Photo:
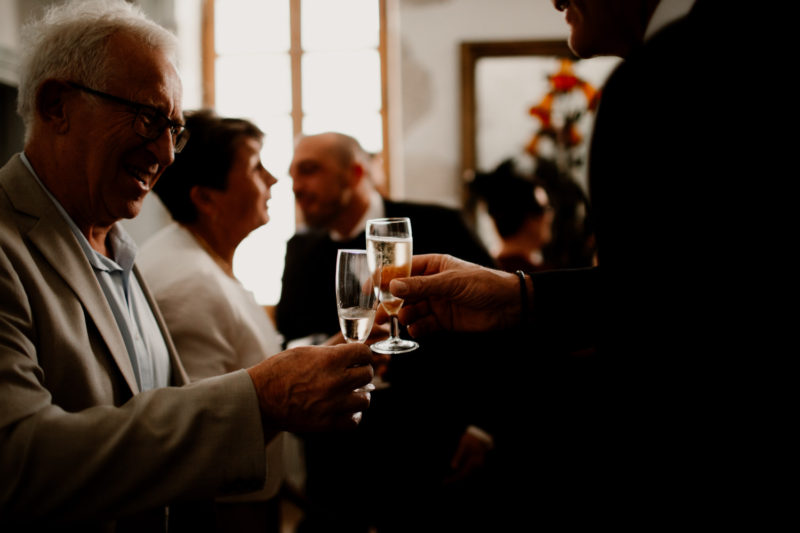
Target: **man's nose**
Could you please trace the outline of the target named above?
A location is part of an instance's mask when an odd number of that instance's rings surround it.
[[[149,142],[148,145],[151,149],[156,157],[159,164],[162,168],[165,168],[174,162],[175,155],[174,148],[174,141],[169,128],[165,128],[157,138]]]

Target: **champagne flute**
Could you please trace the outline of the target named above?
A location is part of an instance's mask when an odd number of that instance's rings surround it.
[[[375,280],[373,273],[369,267],[366,250],[340,249],[337,255],[335,286],[337,309],[339,319],[340,329],[347,343],[364,343],[370,334],[373,325],[378,303],[378,298]],[[383,385],[382,380],[376,375],[371,383],[358,390],[365,391],[371,391]]]
[[[400,338],[398,313],[403,304],[403,300],[392,295],[389,289],[389,284],[392,279],[410,276],[413,249],[410,218],[385,218],[368,220],[366,232],[367,254],[371,270],[379,281],[380,302],[390,316],[391,322],[390,338],[371,345],[373,351],[384,354],[395,354],[408,352],[417,349],[419,345],[414,341]]]
[[[372,271],[369,267],[366,250],[340,249],[337,256],[336,275],[335,285],[337,308],[340,328],[347,343],[364,343],[369,335],[373,325],[378,299]]]

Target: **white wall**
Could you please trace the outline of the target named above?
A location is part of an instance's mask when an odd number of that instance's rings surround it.
[[[0,81],[14,86],[18,83],[17,62],[17,48],[20,38],[19,33],[22,25],[32,19],[40,16],[46,7],[52,0],[0,0]]]
[[[18,38],[18,15],[16,2],[11,0],[0,0],[0,82],[16,85],[17,81],[16,66],[16,56],[15,49]]]
[[[459,44],[464,41],[503,40],[566,39],[568,29],[562,15],[555,10],[549,0],[399,0],[399,31],[401,55],[402,97],[402,167],[404,175],[402,187],[393,188],[393,194],[410,200],[433,201],[458,207],[461,200],[460,155],[460,85]]]

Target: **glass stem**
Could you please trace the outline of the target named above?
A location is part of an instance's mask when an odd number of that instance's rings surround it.
[[[399,319],[397,315],[391,315],[391,322],[390,337],[393,339],[399,338]]]

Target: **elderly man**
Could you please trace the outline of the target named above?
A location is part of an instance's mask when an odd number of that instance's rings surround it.
[[[82,529],[163,531],[168,503],[257,489],[265,482],[265,443],[282,430],[306,431],[354,427],[369,404],[369,392],[355,392],[372,379],[373,357],[367,348],[359,345],[295,350],[280,354],[254,367],[186,386],[187,379],[154,301],[134,264],[135,247],[116,221],[137,215],[146,194],[186,141],[181,109],[181,84],[174,64],[175,37],[145,18],[133,5],[121,1],[67,2],[24,30],[19,109],[26,126],[25,149],[0,170],[0,508],[0,530],[66,522]]]

